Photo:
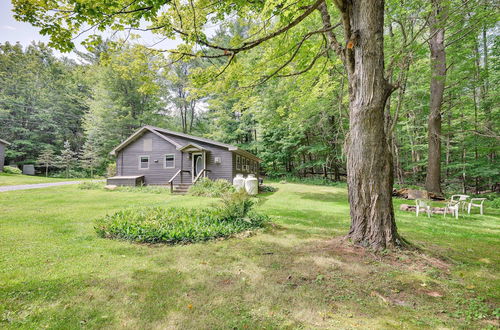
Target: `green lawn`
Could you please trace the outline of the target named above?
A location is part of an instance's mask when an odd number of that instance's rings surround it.
[[[75,181],[84,180],[86,179],[64,178],[55,178],[39,176],[31,176],[27,175],[15,174],[0,173],[0,186],[13,185],[35,184],[40,183],[60,182],[63,181]]]
[[[275,225],[252,236],[181,246],[151,246],[98,238],[93,229],[93,219],[123,208],[142,205],[198,207],[211,205],[214,199],[164,194],[90,190],[81,190],[73,186],[0,193],[0,328],[121,328],[244,329],[267,328],[488,328],[498,327],[500,243],[500,211],[486,208],[486,216],[464,216],[457,220],[440,216],[415,218],[414,214],[397,212],[399,232],[407,239],[425,249],[423,253],[410,252],[376,255],[342,243],[337,238],[347,232],[349,224],[347,199],[345,188],[292,184],[275,184],[280,190],[262,195],[259,211],[270,215]],[[404,201],[395,200],[396,208]]]

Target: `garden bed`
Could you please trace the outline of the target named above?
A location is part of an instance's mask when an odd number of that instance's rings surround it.
[[[124,239],[142,243],[153,243],[184,244],[230,236],[240,232],[262,228],[269,218],[250,211],[253,203],[244,193],[235,193],[223,197],[222,203],[218,206],[200,209],[176,208],[166,208],[160,207],[132,209],[123,210],[96,220],[95,230],[99,236],[106,238]]]

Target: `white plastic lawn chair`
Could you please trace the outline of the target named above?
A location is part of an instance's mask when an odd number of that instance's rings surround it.
[[[460,202],[452,199],[450,202],[448,202],[445,208],[443,215],[444,218],[448,212],[448,211],[452,211],[452,216],[455,216],[456,219],[458,219],[458,215],[460,204]]]
[[[462,206],[462,210],[465,210],[467,206],[467,199],[471,196],[462,194],[458,194],[456,195],[452,195],[450,201],[453,202],[457,202]]]
[[[480,214],[483,215],[483,204],[486,199],[487,198],[472,198],[468,204],[468,214],[470,214],[472,206],[473,207],[478,207],[480,210]]]
[[[429,205],[428,205],[426,201],[420,199],[416,199],[416,214],[417,218],[418,216],[421,211],[425,211],[430,219],[431,216],[431,209]]]

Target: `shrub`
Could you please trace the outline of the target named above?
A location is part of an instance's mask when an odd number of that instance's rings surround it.
[[[278,189],[276,187],[268,185],[259,185],[259,192],[265,193],[266,192],[276,192]]]
[[[11,166],[4,166],[3,171],[4,173],[13,174],[22,174],[22,172],[19,168]]]
[[[107,177],[111,177],[115,176],[117,172],[116,169],[116,163],[112,162],[114,163],[109,163],[106,169],[106,173]]]
[[[216,207],[221,217],[228,219],[246,218],[254,204],[250,197],[246,192],[246,191],[241,189],[235,192],[223,195],[220,204]]]
[[[267,217],[249,212],[253,203],[249,203],[249,199],[239,195],[228,196],[219,207],[199,209],[173,208],[164,208],[160,207],[123,210],[96,220],[95,230],[99,236],[106,238],[124,239],[144,243],[156,243],[179,244],[195,242],[230,236],[243,231],[261,228],[268,219]],[[224,205],[229,202],[230,206]]]
[[[198,182],[190,187],[189,192],[190,194],[195,196],[216,197],[216,198],[221,197],[226,194],[234,192],[235,190],[231,183],[226,180],[222,179],[218,179],[214,181],[208,178],[201,178]]]
[[[493,208],[500,209],[500,197],[498,198],[496,198],[491,201],[489,201],[488,200],[487,205]]]

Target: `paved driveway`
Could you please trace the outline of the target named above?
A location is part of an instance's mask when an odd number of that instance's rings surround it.
[[[82,183],[84,181],[65,181],[61,182],[47,183],[32,184],[18,185],[4,186],[0,186],[0,192],[13,191],[18,190],[22,190],[33,189],[50,187],[55,186],[69,185]]]

